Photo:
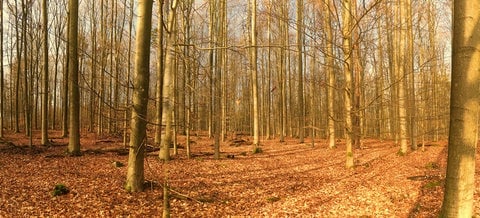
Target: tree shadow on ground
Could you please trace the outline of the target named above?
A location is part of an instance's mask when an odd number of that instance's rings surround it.
[[[421,181],[421,185],[419,191],[419,195],[416,201],[412,206],[409,213],[408,217],[438,217],[441,207],[442,200],[444,188],[445,179],[445,175],[446,163],[443,167],[442,164],[447,162],[445,160],[447,155],[447,147],[445,146],[439,154],[434,162],[429,163],[425,163],[426,172],[422,175],[408,177],[409,180],[416,181]]]

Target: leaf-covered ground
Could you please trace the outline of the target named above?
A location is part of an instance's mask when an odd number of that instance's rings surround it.
[[[178,153],[167,166],[156,158],[157,152],[153,151],[148,154],[145,164],[146,190],[140,193],[127,193],[124,189],[126,170],[127,158],[120,138],[103,138],[88,134],[82,137],[82,157],[70,157],[65,155],[67,141],[54,132],[52,136],[52,146],[39,146],[38,132],[33,139],[34,147],[28,147],[28,139],[22,134],[8,134],[0,143],[0,217],[28,217],[32,216],[49,217],[116,217],[121,216],[144,217],[161,217],[163,193],[162,186],[166,174],[171,190],[171,212],[174,217],[225,217],[229,216],[278,217],[360,217],[436,217],[441,205],[446,165],[446,143],[431,143],[422,150],[412,152],[405,156],[397,156],[398,148],[389,141],[365,140],[363,148],[355,150],[356,168],[348,171],[344,167],[344,147],[340,141],[337,149],[327,149],[324,141],[317,142],[314,147],[309,143],[299,144],[293,139],[281,144],[276,140],[262,142],[262,153],[252,154],[252,147],[245,136],[234,143],[231,138],[222,144],[222,159],[213,160],[212,141],[203,136],[192,136],[192,159],[185,159],[184,138],[180,137]],[[53,189],[59,184],[63,184],[70,190],[66,195],[52,196]],[[475,195],[475,211],[480,212],[479,187]]]

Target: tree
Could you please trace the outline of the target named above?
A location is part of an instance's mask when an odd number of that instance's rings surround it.
[[[164,27],[163,29],[164,21],[163,10],[164,0],[159,0],[158,3],[158,14],[159,16],[158,20],[157,51],[157,67],[156,96],[157,102],[156,113],[155,117],[156,117],[155,144],[160,145],[161,141],[162,127],[162,107],[163,109],[162,100],[163,93],[164,61]]]
[[[48,89],[49,91],[48,82],[49,84],[48,64],[49,60],[48,55],[48,10],[47,0],[42,0],[42,11],[43,43],[43,76],[42,80],[43,84],[42,103],[42,119],[41,142],[42,145],[46,145],[48,142]]]
[[[304,27],[303,18],[303,0],[297,0],[297,51],[298,49],[297,56],[297,61],[298,87],[297,92],[298,90],[298,100],[299,108],[298,112],[299,122],[299,142],[304,144],[305,130],[305,111],[304,100],[303,67],[303,62],[302,58],[303,54],[303,25]]]
[[[256,0],[250,0],[251,6],[251,46],[250,53],[251,63],[250,68],[251,66],[252,85],[253,103],[253,144],[255,147],[259,145],[259,111],[258,88],[258,75],[257,68],[258,70],[257,63],[257,37],[256,16],[257,4]]]
[[[4,92],[4,71],[3,64],[4,66],[3,59],[3,36],[4,32],[3,27],[3,0],[0,0],[0,138],[4,138],[4,130],[3,132],[4,126],[4,113],[5,115],[4,108],[4,101],[5,97]]]
[[[78,81],[79,75],[79,70],[78,65],[79,61],[78,54],[78,0],[69,0],[69,32],[68,37],[69,51],[68,49],[69,62],[68,67],[70,96],[69,97],[69,137],[68,152],[72,155],[80,155],[80,104],[79,85]]]
[[[163,85],[163,97],[162,119],[165,123],[165,135],[162,135],[161,140],[161,149],[159,153],[160,159],[168,161],[170,158],[170,145],[172,142],[172,127],[174,107],[174,92],[175,84],[174,79],[175,77],[174,72],[175,44],[174,46],[175,35],[174,31],[175,25],[175,21],[177,4],[177,0],[172,0],[168,17],[166,46],[165,67]]]
[[[130,110],[129,99],[130,101],[130,86],[131,64],[131,54],[132,40],[133,18],[134,8],[133,10],[134,5],[134,1],[130,1],[130,10],[129,8],[130,14],[128,28],[128,39],[127,54],[128,52],[127,61],[127,74],[126,76],[127,80],[126,87],[126,91],[125,104],[126,106],[124,114],[124,129],[123,142],[125,147],[127,147],[128,139],[128,121],[129,121],[128,117]]]
[[[397,31],[395,35],[395,63],[396,75],[396,79],[398,83],[398,90],[397,94],[398,106],[399,130],[400,142],[400,154],[406,154],[408,148],[407,143],[407,126],[406,93],[405,82],[406,68],[405,64],[407,59],[406,50],[407,33],[405,28],[406,14],[406,4],[405,0],[400,0],[396,8],[397,15],[395,15],[397,27]]]
[[[150,61],[151,20],[152,14],[153,0],[139,0],[138,5],[137,13],[139,17],[137,26],[135,48],[136,50],[134,72],[134,81],[133,104],[131,120],[131,133],[129,147],[129,153],[127,173],[127,179],[125,187],[127,191],[134,192],[143,191],[144,175],[144,157],[146,138],[147,110],[149,91]]]
[[[335,90],[335,84],[334,61],[334,46],[333,29],[331,21],[331,7],[332,3],[331,0],[327,0],[326,4],[324,6],[325,19],[324,20],[325,24],[326,38],[326,63],[328,80],[327,97],[328,131],[329,148],[333,148],[336,147],[335,142],[335,127],[334,112]]]
[[[450,106],[450,123],[447,166],[445,193],[442,206],[441,217],[472,217],[475,185],[475,160],[476,148],[478,141],[478,126],[480,107],[480,94],[477,89],[480,85],[480,30],[477,25],[480,21],[480,1],[458,0],[454,0],[453,25],[452,56],[452,78]]]
[[[351,0],[342,0],[342,12],[343,24],[342,29],[343,43],[342,47],[344,55],[344,62],[343,71],[345,79],[344,96],[345,117],[346,145],[346,168],[353,168],[354,164],[353,149],[353,134],[352,111],[352,98],[353,94],[352,79],[352,69],[353,65],[352,56],[353,53],[351,44],[352,32],[352,7]]]

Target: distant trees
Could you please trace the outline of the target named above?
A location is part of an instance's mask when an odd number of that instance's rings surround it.
[[[152,21],[154,27],[151,45],[158,49],[150,51],[157,61],[149,66],[156,74],[150,76],[157,83],[148,87],[150,95],[145,107],[157,113],[146,120],[155,130],[154,144],[160,144],[162,158],[170,154],[169,147],[176,142],[177,135],[206,134],[215,138],[214,151],[216,157],[220,157],[220,146],[229,134],[236,133],[251,135],[256,146],[262,138],[275,138],[282,142],[290,137],[302,142],[315,137],[328,138],[328,146],[332,148],[343,144],[338,140],[345,140],[348,148],[347,156],[353,156],[354,149],[360,147],[362,137],[376,137],[398,141],[400,153],[404,154],[416,147],[417,136],[422,141],[442,139],[448,126],[447,101],[449,87],[448,64],[443,56],[447,47],[437,37],[444,32],[439,8],[431,1],[413,3],[409,0],[392,2],[380,1],[359,2],[342,0],[314,1],[283,1],[258,0],[229,5],[222,0],[205,0],[203,4],[190,1],[178,2],[178,14],[175,1],[160,1],[153,6],[159,18]],[[6,61],[0,104],[2,128],[30,135],[30,130],[42,130],[42,144],[47,142],[47,129],[62,130],[63,135],[72,139],[72,146],[78,144],[77,133],[84,129],[101,137],[109,135],[123,135],[125,146],[128,141],[132,84],[129,80],[132,68],[130,57],[137,52],[130,44],[137,39],[132,36],[137,17],[133,12],[133,1],[91,0],[78,2],[78,14],[86,14],[85,19],[76,20],[70,9],[70,2],[18,0],[5,2],[7,19],[2,29],[6,37],[2,61]],[[48,3],[50,10],[45,10],[43,3]]]

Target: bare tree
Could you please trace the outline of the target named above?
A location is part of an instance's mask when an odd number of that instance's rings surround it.
[[[342,12],[343,24],[342,29],[343,43],[344,63],[343,70],[345,79],[344,96],[345,118],[346,144],[346,168],[354,168],[353,145],[353,136],[352,113],[352,104],[353,90],[352,79],[353,75],[352,70],[353,65],[352,56],[353,52],[351,43],[353,22],[352,21],[352,7],[351,0],[343,0],[342,3]]]
[[[163,86],[163,100],[162,119],[165,123],[165,134],[161,138],[161,149],[159,153],[160,159],[165,160],[170,160],[170,145],[172,142],[172,127],[174,107],[174,92],[175,84],[174,79],[175,77],[174,72],[175,44],[174,46],[175,34],[175,22],[176,16],[177,0],[173,0],[175,1],[171,2],[169,14],[168,16],[166,48],[165,65],[164,77]]]
[[[478,126],[480,107],[480,93],[478,92],[480,72],[480,30],[477,25],[480,21],[480,6],[479,1],[459,0],[454,0],[453,24],[452,57],[452,78],[450,112],[450,125],[445,193],[440,217],[472,217],[474,208],[473,208],[475,185],[475,157],[478,140]]]
[[[137,12],[139,18],[136,33],[136,41],[135,45],[136,53],[135,57],[134,82],[133,103],[131,123],[131,132],[126,184],[125,187],[127,191],[134,192],[143,191],[144,175],[144,157],[146,138],[147,110],[148,99],[149,93],[150,57],[151,23],[152,16],[153,0],[139,0]]]
[[[78,48],[78,0],[69,0],[69,36],[68,40],[69,48],[69,62],[68,67],[70,95],[69,108],[69,137],[68,152],[72,155],[80,155],[80,104],[79,85],[78,81],[79,75],[79,70],[78,63],[79,65]]]
[[[258,90],[258,74],[257,69],[258,71],[257,62],[257,29],[256,25],[257,23],[256,19],[257,15],[257,4],[256,0],[250,0],[251,6],[251,46],[250,53],[251,63],[250,65],[251,69],[252,83],[253,105],[253,146],[259,146],[259,111]]]
[[[0,138],[4,138],[4,113],[5,115],[4,108],[4,101],[5,97],[4,90],[4,70],[3,53],[4,55],[3,48],[3,36],[4,32],[3,25],[3,0],[0,0]]]
[[[42,80],[43,84],[42,103],[42,123],[41,144],[45,146],[48,142],[48,106],[49,100],[48,102],[49,85],[48,87],[49,82],[48,61],[49,63],[48,50],[48,10],[47,0],[42,0],[42,16],[43,38],[43,76]]]

